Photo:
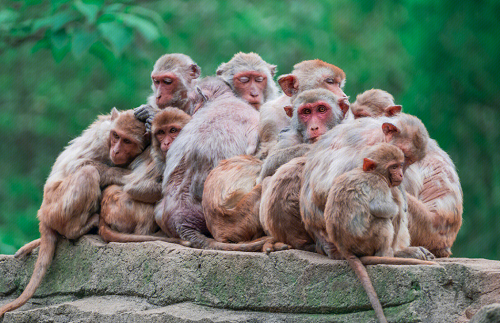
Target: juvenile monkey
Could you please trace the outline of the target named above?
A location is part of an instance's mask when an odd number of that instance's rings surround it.
[[[435,140],[430,139],[427,145],[425,157],[408,168],[403,185],[408,194],[409,226],[411,241],[411,245],[427,247],[436,257],[448,257],[452,254],[451,249],[462,223],[463,203],[463,194],[456,168],[447,153],[441,149]],[[351,109],[356,117],[378,117],[382,115],[391,116],[398,114],[401,110],[400,106],[394,106],[393,98],[387,92],[380,90],[370,90],[358,95],[356,102],[352,104]]]
[[[303,91],[293,99],[292,106],[285,107],[284,110],[291,119],[291,125],[280,133],[278,141],[276,145],[265,160],[258,181],[259,182],[265,177],[273,174],[277,168],[292,159],[303,155],[309,150],[310,146],[305,144],[310,144],[316,142],[320,136],[342,122],[349,108],[344,97],[339,97],[327,90],[323,89],[316,89]]]
[[[217,69],[216,73],[218,77],[222,78],[231,88],[237,96],[251,104],[255,109],[259,110],[262,104],[276,97],[278,92],[277,86],[274,82],[273,78],[276,72],[276,65],[269,64],[262,59],[257,53],[245,53],[239,52],[233,56],[231,60],[226,63],[222,63]]]
[[[168,107],[159,112],[152,121],[152,145],[137,158],[131,166],[132,172],[124,177],[125,186],[113,185],[104,190],[101,206],[99,233],[105,241],[122,242],[135,242],[160,240],[170,242],[181,243],[180,239],[152,236],[159,228],[154,219],[154,206],[161,198],[161,184],[162,176],[165,166],[165,156],[173,141],[191,118],[188,114],[176,108]]]
[[[14,301],[0,308],[0,318],[6,312],[16,309],[26,303],[32,296],[41,282],[53,258],[57,241],[61,235],[68,239],[77,239],[98,225],[99,219],[98,211],[101,197],[101,188],[111,184],[123,184],[124,169],[112,166],[127,167],[135,157],[141,153],[148,142],[149,138],[144,135],[146,130],[144,124],[135,119],[133,111],[119,112],[114,108],[110,115],[101,116],[79,137],[71,141],[65,149],[58,157],[45,184],[43,201],[37,215],[40,222],[40,250],[31,279],[22,294]],[[39,244],[35,242],[28,244],[19,250],[16,256],[21,256],[26,254]]]
[[[401,112],[403,106],[394,104],[394,99],[392,95],[385,91],[378,89],[371,89],[357,95],[356,100],[350,107],[354,118],[369,117],[376,117],[383,116],[390,117],[395,115]]]
[[[326,89],[334,94],[339,98],[344,98],[344,103],[348,105],[347,97],[342,89],[345,84],[345,73],[338,67],[320,60],[312,60],[304,61],[295,65],[292,73],[280,76],[278,82],[282,89],[284,94],[273,100],[265,103],[260,110],[259,136],[260,144],[259,150],[257,157],[263,160],[273,148],[277,141],[280,131],[290,125],[291,121],[284,109],[286,107],[292,106],[292,101],[300,92],[320,88]]]
[[[387,322],[383,312],[382,307],[365,268],[358,257],[365,256],[375,256],[390,257],[394,255],[393,244],[397,239],[400,226],[408,223],[403,219],[406,215],[403,194],[397,187],[403,180],[404,153],[392,144],[380,143],[372,147],[363,161],[362,167],[356,168],[337,177],[334,181],[328,194],[323,221],[309,223],[309,218],[304,219],[305,228],[314,234],[316,240],[331,246],[323,246],[329,257],[335,259],[345,258],[360,280],[368,295],[377,317],[380,322]]]

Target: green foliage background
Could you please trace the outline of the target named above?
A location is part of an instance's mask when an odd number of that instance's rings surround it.
[[[150,73],[154,62],[161,54],[179,52],[189,55],[201,66],[203,75],[214,75],[217,65],[228,60],[238,51],[259,53],[266,61],[278,65],[278,75],[290,72],[294,64],[303,60],[318,58],[341,67],[347,74],[346,92],[353,102],[358,93],[371,88],[379,88],[389,91],[406,111],[421,118],[431,134],[455,162],[461,179],[465,200],[463,225],[453,249],[455,256],[500,259],[500,152],[500,95],[500,86],[496,78],[500,73],[500,3],[492,0],[474,1],[431,0],[293,1],[210,1],[141,1],[65,0],[51,1],[0,1],[0,254],[10,254],[26,242],[38,237],[36,213],[41,203],[43,185],[53,163],[68,141],[77,136],[100,114],[109,112],[111,108],[128,109],[143,104],[150,91]]]

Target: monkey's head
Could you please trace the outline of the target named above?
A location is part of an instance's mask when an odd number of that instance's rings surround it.
[[[190,93],[189,99],[192,103],[192,115],[205,105],[209,101],[210,101],[223,95],[234,95],[234,94],[229,85],[220,78],[218,77],[205,77],[199,81],[199,83],[195,86],[195,90]]]
[[[427,145],[429,138],[428,132],[422,122],[417,118],[411,115],[403,113],[401,113],[392,118],[388,118],[386,122],[382,124],[382,130],[385,136],[385,141],[394,145],[403,151],[405,158],[405,169],[412,164],[424,158],[426,153]]]
[[[217,76],[221,77],[226,83],[230,85],[235,94],[250,104],[258,110],[263,103],[273,98],[277,95],[277,88],[273,80],[276,70],[276,65],[268,64],[256,53],[240,53],[235,54],[229,62],[220,64],[216,72]]]
[[[146,128],[144,123],[136,119],[132,110],[120,112],[114,107],[111,112],[111,117],[112,125],[109,136],[109,157],[113,164],[117,166],[126,166],[132,162],[144,149],[149,144],[150,138],[146,133]]]
[[[155,115],[155,116],[152,122],[152,145],[154,150],[162,152],[161,156],[164,158],[172,143],[184,126],[188,123],[191,118],[188,114],[179,109],[171,107],[167,107]]]
[[[293,100],[293,108],[289,106],[284,107],[286,114],[292,118],[292,124],[302,135],[305,141],[311,143],[316,142],[319,137],[342,121],[349,108],[344,99],[338,97],[330,91],[323,89],[315,89],[302,92]]]
[[[405,158],[403,153],[400,149],[393,145],[385,143],[380,143],[371,147],[366,157],[363,161],[363,171],[368,172],[373,172],[383,177],[388,183],[390,187],[394,187],[400,185],[403,180],[403,175]]]
[[[385,91],[378,89],[371,89],[357,95],[356,100],[351,106],[351,110],[355,118],[368,117],[377,117],[384,116],[391,117],[395,115],[400,113],[402,109],[402,105],[395,105],[393,96],[389,93]]]
[[[155,64],[151,76],[153,89],[157,106],[161,109],[171,105],[180,106],[187,98],[188,92],[193,86],[193,81],[199,77],[201,73],[201,69],[189,56],[182,54],[165,54],[158,59]]]
[[[291,74],[283,75],[278,78],[278,82],[285,94],[291,97],[303,91],[318,88],[323,88],[332,92],[341,98],[348,98],[342,90],[345,84],[346,75],[343,70],[334,65],[325,62],[318,59],[313,60],[307,60],[294,65],[294,69]]]

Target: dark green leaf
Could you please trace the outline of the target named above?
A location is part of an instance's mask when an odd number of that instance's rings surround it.
[[[80,0],[74,1],[74,5],[80,13],[82,13],[86,18],[89,24],[93,24],[96,20],[98,14],[101,8],[98,4],[83,2]]]
[[[99,37],[97,31],[89,32],[85,30],[78,29],[73,33],[72,38],[72,52],[75,57],[80,58],[86,53],[93,44],[93,43],[97,41]]]
[[[133,28],[137,29],[148,41],[154,41],[160,36],[160,32],[158,28],[153,24],[149,21],[145,19],[135,15],[131,14],[119,13],[121,14],[117,14],[117,18],[122,21],[126,25]]]
[[[114,53],[119,56],[123,51],[126,47],[130,45],[133,39],[133,33],[131,29],[123,25],[116,22],[111,22],[107,23],[102,23],[98,25],[98,29],[100,32],[102,37],[109,41],[112,47]]]

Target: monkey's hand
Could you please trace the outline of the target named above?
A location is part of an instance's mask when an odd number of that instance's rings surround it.
[[[148,104],[144,104],[134,109],[134,116],[140,121],[145,123],[148,134],[151,130],[151,124],[154,117],[159,110],[156,108]]]
[[[408,247],[394,253],[395,258],[396,257],[407,258],[413,258],[423,260],[431,260],[435,259],[435,256],[429,251],[426,248],[422,247]]]

